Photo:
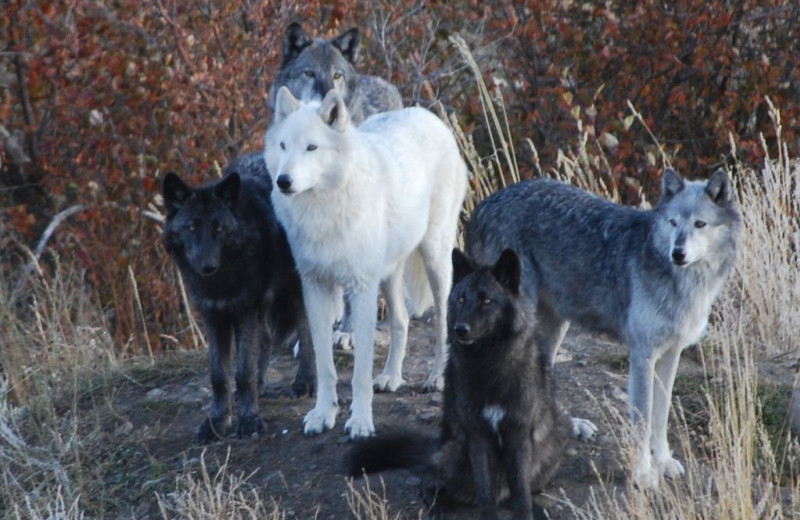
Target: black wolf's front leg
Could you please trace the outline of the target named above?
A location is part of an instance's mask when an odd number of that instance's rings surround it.
[[[237,345],[237,368],[235,377],[238,403],[237,435],[241,437],[257,435],[264,432],[264,424],[258,413],[257,367],[262,329],[262,315],[259,309],[242,314],[237,323],[236,329]]]
[[[469,458],[472,467],[472,471],[475,484],[476,496],[478,504],[481,509],[481,520],[496,520],[498,516],[497,504],[494,489],[492,476],[489,469],[489,448],[488,441],[481,437],[470,437],[468,443]]]
[[[228,377],[231,361],[231,345],[233,337],[233,329],[229,319],[220,313],[204,312],[203,316],[207,334],[209,338],[209,350],[208,354],[210,379],[212,390],[212,398],[208,417],[203,422],[200,426],[197,434],[198,440],[202,443],[207,443],[224,437],[227,433],[230,426],[230,402],[231,398]]]
[[[529,466],[532,453],[530,435],[516,435],[505,440],[506,448],[504,455],[504,466],[506,471],[513,510],[513,518],[529,520],[532,515],[532,501],[530,485]],[[515,433],[528,433],[529,429],[518,428]]]

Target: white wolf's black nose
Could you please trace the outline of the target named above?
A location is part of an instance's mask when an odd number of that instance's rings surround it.
[[[681,266],[686,263],[686,253],[684,249],[675,247],[672,252],[672,257],[673,261],[676,265]]]
[[[277,177],[276,183],[279,188],[282,192],[287,193],[291,191],[292,184],[291,177],[286,174],[282,174]]]

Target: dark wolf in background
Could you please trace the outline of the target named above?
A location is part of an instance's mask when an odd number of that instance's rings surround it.
[[[618,205],[563,183],[541,179],[517,183],[490,196],[475,210],[468,225],[466,243],[468,253],[479,263],[493,263],[507,247],[521,254],[524,287],[536,307],[538,342],[552,361],[571,320],[595,332],[605,332],[625,343],[630,351],[629,410],[639,436],[640,446],[633,477],[640,487],[656,487],[660,475],[675,477],[685,472],[681,464],[672,457],[667,438],[667,425],[673,384],[681,350],[699,341],[707,324],[710,309],[735,261],[740,227],[740,218],[730,178],[719,169],[708,181],[685,181],[669,168],[663,174],[661,199],[654,209],[646,211]]]
[[[163,195],[167,214],[163,236],[166,249],[179,268],[194,307],[201,313],[209,341],[209,364],[213,395],[209,415],[197,431],[200,442],[208,442],[227,435],[230,424],[231,396],[229,378],[234,340],[236,351],[236,394],[238,406],[238,419],[235,430],[239,437],[257,435],[263,431],[263,422],[258,413],[258,395],[265,382],[265,372],[273,345],[287,348],[299,339],[301,344],[300,363],[292,391],[299,394],[312,392],[314,379],[310,338],[304,312],[300,282],[283,229],[276,219],[270,198],[271,184],[269,177],[242,176],[234,172],[219,181],[196,187],[187,186],[176,173],[168,173],[163,180]]]
[[[533,495],[543,490],[561,462],[569,433],[568,418],[560,412],[554,397],[548,361],[534,339],[533,309],[520,284],[520,262],[512,250],[505,251],[493,266],[477,266],[459,250],[453,250],[454,284],[448,302],[448,330],[451,348],[445,375],[444,408],[441,437],[434,441],[403,432],[370,438],[356,444],[348,455],[347,466],[350,475],[355,476],[395,467],[417,467],[436,477],[436,508],[442,512],[456,503],[478,503],[483,519],[498,518],[498,500],[509,494],[515,519],[531,519],[534,510],[539,518],[544,512],[532,502]]]

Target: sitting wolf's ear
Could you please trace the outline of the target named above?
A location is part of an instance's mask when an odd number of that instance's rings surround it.
[[[344,130],[348,125],[349,116],[344,102],[339,94],[335,89],[330,89],[318,109],[318,113],[324,122],[333,129],[340,132]]]
[[[331,41],[332,45],[337,48],[348,61],[354,64],[356,62],[360,48],[360,33],[358,28],[352,28]]]
[[[305,31],[298,22],[292,22],[287,29],[284,35],[283,42],[283,59],[281,68],[285,67],[291,62],[307,47],[313,43],[312,39]]]
[[[278,123],[283,120],[300,106],[300,103],[286,86],[282,86],[279,90],[276,98],[275,107],[274,119],[273,123]]]
[[[175,172],[168,172],[163,179],[162,188],[162,194],[168,218],[177,213],[181,209],[185,202],[193,193],[192,189],[185,183],[180,178]]]
[[[720,168],[712,176],[709,180],[706,187],[706,192],[711,199],[713,201],[717,204],[729,203],[731,200],[733,195],[732,190],[732,183],[726,171]]]
[[[452,252],[453,276],[452,286],[470,274],[475,271],[475,266],[471,259],[464,253],[455,247]]]
[[[493,276],[508,290],[515,295],[519,293],[521,274],[521,269],[519,257],[513,249],[505,249],[501,254],[498,260],[492,269]]]
[[[229,208],[234,209],[238,202],[241,180],[238,172],[232,172],[225,177],[215,188],[214,192],[216,196],[222,200]]]
[[[684,188],[684,180],[677,174],[673,168],[668,168],[664,170],[662,178],[662,197],[669,198],[675,195]]]

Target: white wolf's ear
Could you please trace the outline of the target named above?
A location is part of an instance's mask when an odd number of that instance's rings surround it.
[[[282,86],[279,90],[276,98],[274,119],[274,123],[279,123],[296,110],[300,105],[300,103],[286,86]]]
[[[496,264],[492,269],[493,276],[510,292],[515,295],[519,293],[521,274],[521,269],[519,257],[513,249],[505,249],[501,254]]]
[[[356,62],[360,48],[360,34],[358,28],[352,28],[331,41],[331,44],[340,51],[345,58],[350,62],[354,64]]]
[[[284,68],[291,62],[307,47],[313,43],[312,39],[305,31],[300,24],[296,22],[292,22],[287,29],[284,35],[283,42],[283,59],[281,68]]]
[[[324,122],[333,129],[340,132],[344,131],[347,127],[349,122],[349,115],[344,101],[335,89],[330,89],[318,109],[318,113]]]
[[[706,193],[716,204],[729,203],[732,197],[732,183],[726,171],[720,168],[712,176],[709,180],[706,187]]]
[[[189,186],[174,172],[168,172],[163,179],[162,188],[162,195],[167,213],[167,216],[170,217],[180,211],[186,201],[193,193],[193,189]]]
[[[464,253],[455,247],[452,251],[453,276],[452,285],[456,284],[461,280],[470,274],[475,271],[475,266],[471,259]]]
[[[684,180],[679,176],[675,170],[671,168],[666,168],[662,177],[662,197],[668,198],[674,196],[684,188]]]

